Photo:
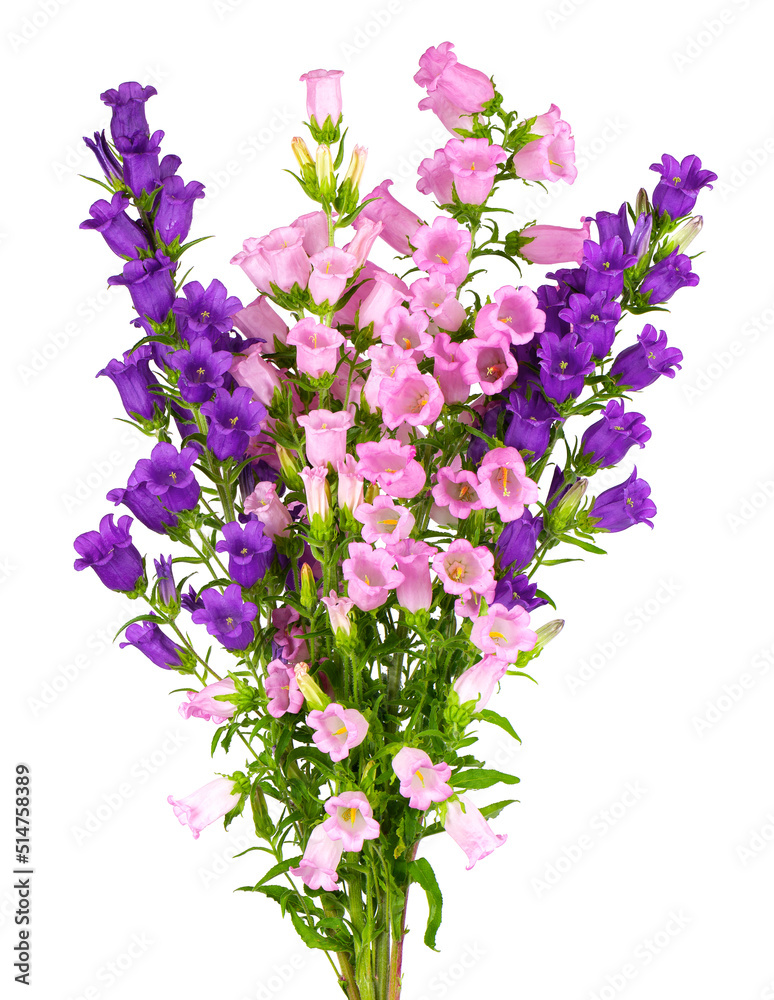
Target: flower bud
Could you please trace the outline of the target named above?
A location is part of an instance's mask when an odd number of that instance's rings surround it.
[[[535,655],[540,651],[561,632],[564,626],[564,620],[557,619],[539,627],[536,631],[537,641],[532,651]]]
[[[699,216],[688,218],[671,236],[663,248],[659,256],[664,257],[679,249],[679,253],[684,253],[690,244],[700,232],[703,226],[703,217]]]
[[[316,174],[315,163],[307,146],[303,138],[299,137],[294,137],[291,142],[291,147],[300,169],[301,178],[312,191],[316,193]]]
[[[303,563],[300,569],[300,596],[302,604],[307,608],[312,608],[318,603],[317,584],[311,566],[307,563]]]
[[[313,678],[309,674],[309,665],[304,662],[299,662],[293,667],[298,686],[305,698],[308,708],[316,710],[323,711],[331,702],[330,700]]]
[[[304,487],[300,474],[301,465],[295,455],[280,445],[276,445],[276,451],[279,459],[284,480],[289,489],[301,491]]]
[[[274,825],[269,815],[268,809],[264,793],[257,781],[252,789],[250,798],[256,834],[263,839],[270,840],[274,830]]]
[[[335,193],[335,178],[333,168],[333,162],[329,145],[322,144],[317,147],[316,156],[316,174],[319,193],[322,200],[330,202],[333,198]]]
[[[365,491],[365,503],[372,504],[376,497],[380,495],[380,489],[377,483],[371,482]]]
[[[561,532],[574,519],[588,486],[588,479],[580,478],[570,487],[557,503],[551,518],[551,528]]]
[[[642,214],[652,214],[652,208],[649,202],[647,191],[643,188],[641,188],[637,195],[635,203],[635,215],[639,217]]]
[[[367,148],[360,146],[355,146],[351,156],[350,162],[339,190],[336,200],[336,208],[342,214],[348,214],[357,208],[359,196],[359,187],[367,157]]]

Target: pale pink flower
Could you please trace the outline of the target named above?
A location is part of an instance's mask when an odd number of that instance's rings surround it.
[[[309,258],[303,247],[303,230],[292,227],[282,227],[272,231],[262,239],[260,251],[264,258],[269,269],[270,281],[284,292],[290,292],[296,283],[303,289],[306,288],[311,268]],[[266,287],[257,286],[262,291],[267,292],[271,290],[270,285]]]
[[[331,590],[329,596],[321,598],[321,601],[325,606],[328,612],[331,628],[335,635],[339,630],[348,637],[351,633],[352,626],[349,614],[354,606],[354,602],[348,598],[339,596],[335,590]]]
[[[267,712],[274,718],[280,718],[286,713],[297,714],[303,706],[304,698],[299,688],[293,667],[276,658],[267,665],[267,674],[264,684],[266,694],[268,698]]]
[[[419,540],[408,538],[389,544],[390,553],[394,556],[398,569],[404,576],[404,580],[395,590],[400,606],[413,613],[423,609],[429,609],[432,603],[432,583],[430,573],[430,557],[438,552],[437,548]]]
[[[413,360],[407,357],[406,352],[401,348],[394,345],[374,344],[368,350],[368,356],[371,360],[370,370],[362,392],[371,410],[375,410],[379,405],[379,392],[383,381],[394,379],[399,368],[408,363],[418,374],[418,368]]]
[[[194,717],[212,721],[219,725],[231,718],[236,711],[237,706],[232,702],[214,700],[219,695],[233,695],[236,689],[233,679],[227,678],[209,684],[197,692],[191,691],[186,692],[188,700],[180,704],[179,712],[184,719]]]
[[[535,333],[542,332],[545,327],[545,314],[538,306],[537,296],[530,288],[523,286],[517,289],[512,286],[504,286],[494,292],[495,301],[482,307],[478,312],[475,323],[475,332],[477,337],[487,337],[492,331],[505,334],[513,345],[523,344],[531,340]]]
[[[332,797],[327,800],[324,807],[330,818],[322,824],[325,831],[333,840],[341,840],[344,851],[361,851],[365,839],[377,839],[381,833],[379,823],[373,819],[373,810],[366,796],[361,791],[348,791]]]
[[[271,306],[265,296],[259,295],[255,300],[239,311],[232,317],[235,327],[248,339],[259,339],[266,342],[259,347],[266,353],[273,353],[275,349],[275,341],[285,345],[288,328],[284,320]]]
[[[413,312],[423,311],[441,330],[454,332],[458,330],[466,318],[466,310],[456,297],[457,288],[438,274],[418,279],[412,283],[409,289],[409,309]],[[433,354],[429,348],[427,353]]]
[[[292,222],[290,226],[302,230],[302,244],[305,251],[310,258],[328,246],[329,235],[328,230],[328,220],[324,211],[315,211],[302,215]]]
[[[432,568],[442,582],[445,593],[461,595],[469,591],[481,594],[490,588],[494,581],[494,557],[491,551],[484,546],[474,547],[467,539],[455,539],[446,550],[438,553],[432,557]]]
[[[477,493],[478,485],[478,480],[474,472],[460,469],[456,471],[450,466],[439,468],[436,474],[437,484],[433,487],[432,494],[436,504],[441,507],[448,507],[451,514],[456,518],[467,519],[471,511],[483,509],[483,505]]]
[[[548,111],[536,117],[535,121],[530,130],[534,134],[542,136],[547,135],[553,135],[559,122],[561,121],[561,112],[557,105],[552,103]]]
[[[445,830],[467,855],[468,861],[467,870],[472,869],[476,862],[490,854],[507,841],[507,835],[496,835],[480,812],[466,796],[460,796],[453,801],[448,803],[444,823]]]
[[[369,543],[374,543],[383,538],[390,543],[395,542],[408,538],[415,525],[415,518],[409,509],[395,504],[391,497],[380,495],[375,498],[373,504],[363,503],[354,512],[354,518],[362,524],[361,534],[364,540]]]
[[[457,194],[460,201],[466,204],[480,205],[484,203],[491,192],[498,165],[506,161],[509,156],[502,147],[496,144],[490,144],[485,137],[449,140],[444,149],[448,165],[453,177]]]
[[[337,463],[338,480],[337,485],[337,502],[340,509],[352,512],[364,501],[363,477],[357,471],[358,464],[354,456],[347,454],[343,460]]]
[[[391,591],[404,581],[404,575],[396,570],[394,557],[385,549],[374,549],[370,544],[353,542],[348,545],[348,558],[342,562],[342,575],[348,583],[348,596],[361,611],[370,611],[384,604]]]
[[[312,830],[301,860],[298,866],[289,868],[291,874],[301,879],[312,890],[322,889],[329,892],[339,890],[337,867],[341,859],[343,845],[341,840],[332,840],[324,830],[324,824],[319,824]]]
[[[332,306],[338,301],[345,289],[348,279],[352,277],[357,266],[357,261],[354,255],[335,247],[327,247],[313,255],[310,259],[313,270],[309,278],[308,287],[314,301],[319,305],[326,301]]]
[[[277,629],[273,641],[280,647],[282,659],[290,663],[309,660],[309,652],[306,640],[303,636],[304,630],[298,623],[300,619],[298,611],[288,605],[273,610],[271,616],[272,625]]]
[[[264,534],[272,539],[278,536],[287,537],[287,529],[292,521],[290,513],[277,495],[276,483],[269,481],[263,481],[258,483],[251,494],[245,499],[244,510],[246,514],[254,513],[258,519],[264,524]]]
[[[551,264],[573,262],[580,265],[583,261],[583,243],[590,238],[590,226],[592,219],[588,217],[581,217],[581,228],[577,229],[546,225],[536,225],[523,229],[519,235],[532,239],[518,251],[528,261],[539,264]]]
[[[382,420],[387,427],[393,430],[403,424],[428,426],[436,421],[444,405],[444,397],[438,384],[432,376],[413,371],[410,365],[400,365],[392,379],[383,379],[379,387],[378,402],[382,412]]]
[[[368,722],[362,714],[355,709],[347,709],[338,703],[332,702],[323,711],[313,710],[307,714],[307,724],[314,730],[313,739],[318,748],[329,755],[333,761],[338,762],[348,757],[350,750],[362,743],[368,733]]]
[[[448,782],[451,776],[451,768],[445,761],[434,765],[431,759],[425,751],[405,746],[394,756],[392,763],[393,770],[400,780],[400,794],[409,799],[409,807],[425,811],[432,803],[445,801],[454,793]]]
[[[358,229],[352,241],[343,248],[356,259],[356,269],[364,266],[376,240],[384,228],[384,223],[366,218]],[[359,278],[363,277],[362,273]]]
[[[502,521],[509,522],[521,517],[524,512],[524,505],[538,500],[538,486],[527,477],[524,461],[517,449],[508,447],[493,449],[486,453],[477,472],[479,481],[478,494],[484,506],[488,509],[496,508]]]
[[[462,107],[456,104],[438,90],[429,94],[417,104],[420,110],[431,110],[454,136],[458,136],[457,129],[472,130],[474,125],[473,117]]]
[[[317,409],[306,415],[299,416],[296,421],[305,429],[305,449],[308,461],[314,466],[327,466],[329,462],[335,467],[346,458],[347,431],[354,426],[354,414],[351,409],[333,412],[326,409]]]
[[[375,279],[376,275],[383,273],[383,269],[374,264],[370,261],[366,261],[358,276],[357,287],[344,306],[337,310],[334,316],[334,325],[356,325],[356,317],[361,305],[368,297],[374,289],[376,283]]]
[[[370,323],[374,323],[374,331],[377,337],[386,321],[389,311],[395,306],[401,305],[408,295],[408,288],[402,280],[384,271],[379,271],[374,276],[373,287],[359,308],[357,319],[358,329],[365,329]]]
[[[416,448],[410,445],[404,445],[394,439],[386,438],[379,441],[360,443],[355,448],[359,459],[356,471],[367,480],[377,483],[381,489],[393,498],[414,498],[424,486],[426,481],[426,474],[421,464],[415,460]]]
[[[328,466],[316,466],[302,469],[299,474],[304,484],[306,499],[307,516],[311,525],[316,514],[325,522],[330,513],[330,489],[327,482]]]
[[[429,324],[429,317],[422,312],[412,314],[404,306],[393,306],[387,314],[386,321],[378,332],[383,345],[399,347],[402,351],[407,352],[419,362],[433,342],[433,335],[427,332]]]
[[[287,345],[297,347],[297,365],[300,371],[317,379],[324,373],[333,372],[340,358],[340,348],[345,339],[339,331],[319,323],[311,317],[307,317],[296,324],[287,336]]]
[[[431,225],[422,225],[414,234],[413,243],[416,248],[411,258],[419,269],[434,275],[441,275],[456,286],[460,285],[469,272],[468,253],[471,247],[471,236],[468,229],[459,224],[456,220],[444,217],[437,217]]]
[[[407,255],[411,253],[410,243],[414,234],[422,221],[416,214],[396,200],[389,192],[389,188],[393,183],[391,179],[386,179],[369,193],[364,195],[361,201],[376,200],[370,201],[353,222],[353,227],[358,231],[367,220],[383,222],[383,228],[379,236],[400,254]]]
[[[514,155],[513,166],[518,176],[527,180],[544,181],[554,181],[563,180],[571,185],[577,177],[577,170],[575,166],[574,141],[570,127],[566,122],[559,121],[553,134],[547,134],[540,138],[531,141]]]
[[[465,402],[470,394],[470,384],[462,377],[461,370],[464,359],[459,352],[460,345],[452,342],[448,333],[441,331],[435,335],[433,344],[428,350],[428,354],[434,358],[433,376],[438,382],[447,404]]]
[[[491,81],[484,72],[459,63],[453,51],[454,45],[449,42],[444,42],[439,47],[429,47],[419,60],[420,68],[414,77],[414,81],[430,93],[439,92],[450,101],[471,113],[482,112],[484,104],[494,99],[494,89]]]
[[[433,504],[430,509],[430,518],[437,524],[442,526],[457,527],[459,523],[459,519],[451,515],[448,508],[441,507],[437,504]]]
[[[454,177],[449,166],[448,158],[444,149],[437,149],[432,158],[426,158],[421,161],[418,170],[420,178],[416,185],[421,194],[432,195],[439,204],[450,204],[453,199],[452,185],[454,181]]]
[[[496,592],[496,583],[493,581],[492,585],[480,595],[470,590],[467,594],[460,597],[455,601],[455,614],[460,617],[475,620],[480,616],[482,608],[482,602],[486,602],[487,606],[493,599]]]
[[[459,353],[461,360],[460,374],[469,385],[478,384],[486,395],[494,395],[500,393],[515,381],[518,370],[518,365],[510,350],[510,339],[508,335],[495,330],[484,337],[477,336],[459,345]]]
[[[485,654],[489,654],[509,663],[515,662],[520,651],[528,651],[534,648],[537,638],[536,633],[528,628],[530,616],[519,604],[510,609],[500,604],[492,604],[486,613],[474,621],[470,636],[470,642]]]
[[[222,818],[234,808],[240,799],[240,793],[233,791],[234,783],[230,778],[219,777],[182,799],[176,799],[169,795],[167,801],[172,805],[175,815],[182,825],[187,825],[191,830],[195,839],[199,837],[201,831],[214,822]]]
[[[307,72],[300,77],[300,82],[306,82],[307,86],[306,106],[310,121],[313,116],[319,128],[321,129],[329,116],[334,126],[338,123],[342,113],[341,78],[343,71],[318,69]]]
[[[270,292],[271,272],[262,251],[263,238],[250,237],[243,241],[242,249],[230,259],[230,264],[240,266],[245,274],[256,288],[262,291]]]
[[[283,391],[283,385],[280,372],[276,367],[261,356],[261,349],[264,345],[250,345],[244,354],[236,355],[230,369],[230,373],[234,378],[238,385],[250,388],[256,398],[266,407],[270,407],[275,390]]]
[[[505,674],[510,665],[507,661],[496,656],[488,655],[463,672],[454,683],[453,688],[459,697],[460,705],[472,701],[476,702],[476,711],[484,708],[491,698],[498,683]]]

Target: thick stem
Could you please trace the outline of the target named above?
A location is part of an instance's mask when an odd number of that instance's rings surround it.
[[[386,1000],[400,1000],[401,994],[401,984],[402,962],[405,934],[406,918],[409,894],[409,884],[407,884],[404,891],[404,898],[399,933],[399,937],[394,934],[397,928],[393,927],[390,969],[389,988]],[[409,854],[408,861],[414,861],[420,842],[416,841]]]

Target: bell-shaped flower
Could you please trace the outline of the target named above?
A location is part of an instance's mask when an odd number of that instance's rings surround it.
[[[320,408],[297,418],[299,425],[303,427],[305,432],[305,448],[307,459],[312,466],[327,466],[329,462],[336,468],[339,462],[343,462],[347,454],[347,431],[354,426],[354,414],[352,408],[335,412]]]
[[[401,444],[397,439],[385,438],[379,441],[366,442],[356,445],[355,449],[358,455],[357,472],[367,480],[375,483],[390,496],[394,498],[413,498],[422,490],[426,481],[425,469],[415,460],[416,450],[414,446]]]
[[[287,337],[287,345],[296,347],[296,362],[299,371],[315,378],[319,378],[325,373],[333,373],[340,358],[340,349],[345,339],[339,331],[318,322],[311,317],[307,317],[296,324],[290,331]]]
[[[183,663],[186,653],[184,648],[169,638],[162,630],[156,622],[149,622],[133,623],[126,629],[125,636],[127,641],[119,644],[120,649],[130,645],[138,649],[156,665],[164,669],[179,668]]]
[[[460,796],[447,805],[444,826],[445,830],[467,855],[468,861],[467,870],[472,869],[476,862],[490,854],[507,841],[507,835],[496,835],[480,812],[466,796]]]
[[[520,248],[519,252],[522,257],[533,263],[549,265],[573,261],[579,265],[583,262],[583,244],[590,238],[591,217],[581,217],[581,227],[577,229],[548,225],[534,225],[520,231],[521,238],[527,238],[531,241]]]
[[[347,709],[333,701],[323,711],[313,710],[307,714],[307,724],[314,730],[313,739],[318,748],[329,755],[333,761],[338,762],[348,757],[350,750],[363,743],[368,731],[368,722],[362,714],[355,709]]]
[[[354,518],[362,524],[361,535],[366,542],[374,543],[382,538],[390,544],[408,538],[415,525],[415,518],[409,509],[395,504],[389,496],[380,495],[375,498],[373,504],[364,503],[354,510]]]
[[[475,332],[477,337],[487,337],[492,331],[505,334],[513,345],[523,344],[531,340],[535,334],[544,331],[546,317],[544,312],[539,308],[537,295],[525,285],[517,289],[512,286],[503,286],[495,291],[495,302],[483,306],[478,312],[475,323]]]
[[[436,484],[433,488],[432,493],[435,503],[440,507],[448,507],[452,516],[464,520],[468,517],[471,511],[483,509],[483,504],[478,495],[477,489],[479,484],[476,474],[472,471],[460,469],[456,470],[450,466],[439,468],[436,474]]]
[[[265,346],[261,345],[267,353],[273,353],[277,343],[284,345],[288,331],[288,326],[282,317],[273,309],[264,295],[259,295],[256,299],[243,308],[234,313],[232,317],[233,324],[248,340],[255,339],[265,341]]]
[[[541,459],[549,447],[551,427],[559,418],[559,414],[538,390],[534,388],[529,398],[518,391],[512,391],[509,395],[509,400],[506,406],[506,412],[510,417],[503,435],[505,445],[524,453],[534,461]]]
[[[524,515],[524,504],[533,503],[538,499],[537,484],[527,477],[524,462],[519,452],[514,448],[496,448],[486,453],[477,472],[479,482],[478,493],[485,508],[489,509],[496,508],[500,517],[503,522],[512,521]]]
[[[236,692],[235,683],[231,677],[216,681],[195,692],[191,691],[186,692],[187,700],[181,703],[178,710],[181,716],[185,719],[193,717],[211,721],[219,725],[229,720],[235,714],[237,707],[234,702],[216,700],[217,696],[232,695]]]
[[[139,257],[138,248],[145,250],[149,248],[148,238],[141,226],[127,215],[125,210],[130,204],[129,198],[122,192],[116,192],[109,201],[99,200],[90,207],[91,218],[81,223],[79,228],[95,230],[100,233],[111,250],[119,256],[135,258]]]
[[[88,568],[92,568],[102,583],[111,590],[129,593],[135,591],[144,578],[144,567],[142,557],[132,542],[130,529],[133,519],[127,515],[120,516],[116,525],[113,514],[108,514],[101,519],[99,529],[81,534],[74,541],[74,547],[80,558],[75,561],[74,568],[78,571]]]
[[[108,278],[108,285],[123,285],[128,289],[134,306],[140,317],[146,317],[158,323],[164,322],[174,301],[174,288],[172,272],[177,265],[159,249],[154,256],[140,260],[130,260],[124,266],[121,275],[115,275]]]
[[[228,347],[228,334],[233,326],[234,314],[242,308],[241,300],[234,296],[229,296],[225,285],[216,278],[206,288],[198,281],[188,282],[182,289],[184,296],[176,298],[172,307],[176,317],[179,331],[189,342],[200,336],[207,336],[216,351]]]
[[[330,625],[334,635],[341,631],[346,636],[351,635],[352,625],[349,615],[355,602],[347,598],[339,596],[335,590],[331,590],[329,596],[321,598],[321,602],[325,605],[328,613]]]
[[[157,94],[156,88],[149,85],[144,87],[137,82],[123,82],[117,88],[109,89],[100,95],[101,101],[111,109],[111,134],[114,141],[122,136],[131,136],[137,133],[148,134],[149,130],[146,116],[145,103],[153,96]]]
[[[364,480],[358,471],[358,463],[354,456],[347,454],[343,461],[337,462],[337,504],[341,510],[346,510],[351,513],[364,502]]]
[[[152,353],[151,347],[147,344],[123,353],[123,362],[113,359],[102,370],[97,373],[96,377],[105,376],[109,377],[118,391],[125,410],[131,416],[138,416],[151,421],[157,409],[163,411],[165,404],[164,396],[151,390],[160,384],[150,368]]]
[[[479,384],[486,396],[499,394],[516,380],[518,369],[518,365],[510,349],[510,338],[508,334],[494,330],[485,336],[477,336],[460,344],[458,349],[461,361],[460,374],[469,385]]]
[[[312,830],[305,848],[303,856],[298,866],[289,868],[291,874],[300,878],[309,889],[316,890],[321,889],[327,892],[340,890],[342,887],[338,883],[337,867],[341,859],[343,844],[341,839],[333,840],[324,829],[324,824],[319,824]]]
[[[123,179],[126,186],[133,195],[139,198],[143,193],[150,194],[158,188],[161,180],[159,159],[160,145],[164,135],[163,131],[159,130],[150,135],[145,132],[136,132],[129,136],[118,136],[114,141],[116,149],[122,157]]]
[[[446,144],[444,151],[452,175],[459,200],[465,204],[480,205],[484,203],[491,192],[498,165],[508,160],[508,155],[500,145],[489,143],[485,137],[478,138],[452,139]]]
[[[452,283],[445,280],[442,276],[437,274],[418,279],[412,283],[409,289],[409,308],[412,313],[422,311],[431,319],[440,330],[456,332],[465,320],[466,310],[456,297],[457,289]]]
[[[296,714],[300,711],[304,703],[304,697],[299,687],[294,668],[278,659],[273,659],[267,666],[264,687],[268,699],[267,712],[274,718],[280,718],[287,713]]]
[[[373,549],[370,544],[353,542],[348,545],[348,558],[342,562],[342,575],[348,583],[348,596],[361,611],[372,611],[385,603],[390,592],[404,581],[404,575],[395,569],[395,558],[385,549]]]
[[[508,661],[493,655],[487,655],[462,673],[454,683],[453,689],[457,694],[462,705],[472,701],[476,703],[476,711],[485,708],[491,698],[498,683],[505,674],[510,665]]]
[[[239,802],[241,795],[240,791],[236,790],[233,779],[220,776],[196,791],[181,799],[176,799],[170,795],[167,800],[173,807],[176,816],[182,825],[187,825],[192,831],[194,838],[198,839],[201,831],[214,822],[226,816]]]
[[[536,633],[528,628],[530,617],[526,610],[518,605],[508,609],[498,604],[492,604],[485,615],[481,615],[474,621],[470,636],[470,642],[484,653],[495,656],[510,663],[515,662],[520,651],[528,651],[534,648],[537,638]]]
[[[460,353],[460,345],[453,342],[447,332],[439,331],[435,336],[433,344],[428,350],[428,354],[434,358],[433,376],[440,386],[445,402],[449,404],[465,402],[470,394],[470,385],[461,374],[461,368],[465,359]]]
[[[572,331],[578,336],[580,343],[592,343],[592,357],[600,360],[605,358],[613,345],[616,333],[616,326],[621,316],[621,306],[619,302],[608,300],[607,293],[599,291],[591,297],[577,293],[569,295],[568,306],[558,312],[561,318],[572,324]]]
[[[445,592],[451,594],[462,595],[470,591],[481,595],[494,586],[494,556],[486,546],[474,546],[467,539],[456,539],[445,551],[439,552],[432,557],[432,568],[441,581]]]
[[[357,258],[352,254],[335,247],[327,247],[312,256],[310,260],[313,270],[309,277],[308,289],[314,301],[319,305],[327,301],[331,306],[338,301],[344,291],[348,280],[352,277],[357,266]]]
[[[383,345],[399,347],[407,358],[414,358],[417,362],[424,357],[427,350],[433,343],[433,335],[428,332],[429,320],[428,316],[423,313],[411,313],[404,306],[395,306],[389,310],[384,324],[378,332]]]
[[[330,838],[342,841],[343,851],[361,851],[364,841],[378,838],[380,834],[380,824],[373,819],[373,810],[365,794],[359,791],[348,791],[332,797],[325,802],[324,807],[330,817],[321,825]]]
[[[463,109],[469,114],[482,112],[484,104],[494,99],[494,88],[488,76],[483,72],[458,62],[452,42],[444,42],[439,47],[429,47],[419,60],[420,68],[414,76],[414,81],[427,90],[429,94],[439,93],[449,101]]]
[[[393,379],[382,379],[378,394],[378,402],[382,412],[382,420],[387,427],[393,430],[404,424],[428,426],[435,423],[444,405],[444,397],[438,384],[432,376],[422,374],[411,367],[401,364],[396,371]]]
[[[238,387],[231,394],[225,389],[217,389],[213,400],[201,405],[201,413],[209,418],[208,424],[207,445],[221,462],[229,458],[242,459],[247,449],[250,438],[257,435],[267,415],[264,405],[253,400],[252,390],[245,387]]]
[[[257,614],[256,604],[243,600],[241,587],[235,583],[225,588],[222,594],[214,587],[203,590],[200,595],[205,608],[196,610],[192,615],[192,622],[205,625],[208,633],[218,639],[228,650],[244,650],[252,643],[255,637],[252,623]]]
[[[552,333],[545,333],[541,336],[536,355],[540,358],[540,379],[545,395],[557,403],[565,402],[569,397],[577,397],[583,390],[585,383],[585,377],[594,371],[594,363],[592,359],[593,344],[586,342],[581,342],[577,334],[571,333],[561,338]]]
[[[198,181],[192,181],[186,184],[181,177],[175,175],[162,179],[157,210],[154,219],[154,227],[163,244],[169,245],[176,239],[183,244],[190,230],[195,201],[204,198],[204,184]]]
[[[618,464],[635,443],[642,449],[651,436],[651,431],[645,424],[645,415],[634,412],[624,412],[624,403],[619,400],[610,400],[602,413],[602,418],[587,428],[582,437],[580,451],[583,458],[589,465],[607,468]]]
[[[387,179],[370,192],[364,195],[360,202],[369,202],[353,222],[353,226],[357,232],[367,220],[383,223],[383,228],[379,236],[397,252],[404,255],[409,255],[414,244],[413,237],[422,221],[416,214],[396,200],[389,191],[393,180]]]
[[[290,513],[277,494],[276,483],[269,481],[263,481],[258,483],[250,495],[244,501],[244,512],[255,516],[264,526],[264,535],[272,539],[278,536],[283,537],[287,536],[287,528],[293,522]]]
[[[264,524],[257,518],[253,518],[243,525],[236,521],[225,523],[222,528],[223,539],[217,541],[215,548],[218,553],[228,553],[229,557],[228,571],[235,582],[246,588],[252,587],[265,575],[273,557],[273,540],[264,534]]]
[[[439,552],[437,548],[419,540],[407,538],[389,544],[390,553],[395,559],[398,571],[403,574],[405,580],[396,587],[396,595],[400,606],[413,613],[423,609],[429,609],[432,604],[433,587],[430,572],[430,557]]]
[[[559,120],[553,133],[531,141],[517,151],[513,158],[513,166],[518,176],[526,180],[551,182],[563,180],[572,185],[577,176],[574,141],[569,124]]]
[[[432,158],[426,158],[422,160],[418,168],[420,179],[417,183],[417,188],[421,193],[433,196],[438,204],[451,204],[453,200],[453,192],[454,176],[451,171],[447,155],[445,149],[437,149]]]
[[[468,229],[453,219],[438,216],[431,225],[424,225],[417,229],[413,237],[414,252],[412,258],[416,266],[429,274],[442,276],[458,287],[469,272],[468,254],[471,247],[471,235]]]
[[[598,495],[594,500],[588,515],[594,531],[618,532],[639,523],[644,523],[653,528],[653,523],[651,519],[657,512],[656,506],[650,498],[650,487],[647,482],[637,477],[636,466],[626,481],[611,488]]]
[[[698,156],[692,155],[686,156],[680,161],[668,154],[663,154],[661,164],[652,164],[650,168],[661,175],[652,197],[653,206],[661,213],[668,213],[673,220],[689,214],[694,207],[700,190],[705,187],[712,188],[711,181],[717,180],[717,176],[714,172],[701,168],[701,161]]]
[[[205,336],[199,336],[192,340],[188,350],[181,349],[168,356],[168,363],[181,373],[176,386],[185,402],[200,403],[210,400],[216,388],[223,387],[224,377],[234,360],[232,354],[227,351],[213,351],[212,342]]]
[[[341,77],[344,71],[318,69],[307,72],[300,77],[300,81],[307,84],[306,103],[307,113],[310,119],[314,119],[318,128],[322,129],[327,119],[331,118],[331,123],[335,127],[339,121],[342,112]]]
[[[647,323],[637,338],[637,343],[623,350],[615,359],[609,373],[622,388],[637,390],[647,387],[663,375],[674,379],[677,369],[681,369],[682,353],[679,349],[668,346],[665,331],[657,331],[653,325]]]
[[[393,770],[400,780],[400,794],[409,799],[409,807],[425,811],[432,803],[445,801],[454,793],[448,782],[451,776],[451,767],[443,761],[434,765],[428,754],[421,750],[404,746],[394,757],[392,763]]]

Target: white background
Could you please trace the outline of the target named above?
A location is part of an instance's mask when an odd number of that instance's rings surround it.
[[[489,735],[489,761],[521,775],[520,801],[492,824],[509,842],[468,874],[459,848],[440,837],[426,846],[447,897],[438,955],[423,948],[424,902],[413,898],[405,1000],[489,995],[543,1000],[672,997],[774,998],[772,938],[774,683],[770,577],[774,466],[771,450],[772,292],[771,193],[774,128],[770,108],[772,9],[764,2],[553,0],[480,4],[418,0],[263,3],[258,0],[110,3],[99,0],[14,0],[3,5],[1,38],[4,103],[0,260],[4,277],[4,446],[2,564],[5,703],[0,805],[0,979],[3,995],[56,1000],[184,996],[189,1000],[339,995],[323,954],[305,950],[269,899],[231,891],[261,875],[260,854],[230,860],[249,835],[247,822],[207,830],[197,842],[175,821],[165,797],[187,793],[210,779],[209,723],[181,720],[167,674],[103,641],[135,610],[89,575],[72,572],[72,539],[109,511],[103,495],[124,480],[148,444],[124,425],[113,385],[92,375],[131,343],[128,296],[105,285],[120,266],[97,236],[76,228],[99,193],[76,174],[96,172],[79,139],[109,122],[98,94],[128,79],[154,84],[160,93],[147,106],[152,127],[165,130],[164,150],[182,155],[182,175],[208,185],[194,235],[217,234],[190,254],[199,281],[218,277],[247,302],[252,289],[228,260],[247,236],[259,236],[311,208],[282,167],[292,167],[289,140],[303,130],[305,69],[342,67],[349,138],[370,147],[366,186],[392,176],[397,197],[419,207],[413,165],[447,140],[411,78],[426,47],[453,40],[460,61],[493,74],[509,105],[530,116],[556,102],[575,131],[580,173],[575,186],[555,185],[540,205],[517,189],[507,196],[518,218],[570,225],[656,184],[648,167],[664,153],[696,153],[722,180],[701,198],[700,286],[680,293],[662,324],[686,358],[676,380],[663,379],[637,399],[654,436],[636,459],[659,507],[655,531],[640,527],[609,539],[610,556],[550,571],[541,578],[568,625],[538,663],[539,687],[514,678],[494,705],[514,720],[523,748]],[[33,987],[12,983],[12,783],[16,760],[29,762],[33,776]],[[137,537],[153,556],[161,539],[138,526]],[[515,276],[496,270],[489,291]]]

